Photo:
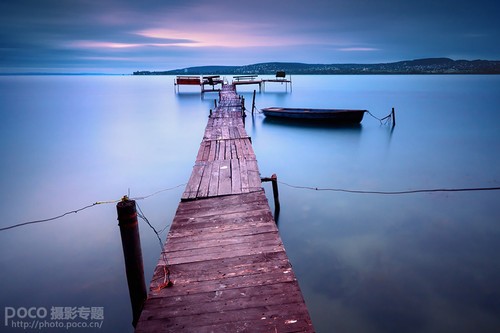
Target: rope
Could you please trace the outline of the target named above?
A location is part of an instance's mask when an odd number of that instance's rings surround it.
[[[392,117],[392,113],[382,118],[379,118],[373,114],[368,110],[366,110],[367,113],[374,118],[379,121],[381,125],[385,125],[386,124],[390,121]],[[384,121],[385,119],[385,123]]]
[[[460,188],[444,188],[422,189],[409,190],[391,191],[358,190],[337,188],[322,188],[306,186],[301,186],[293,185],[280,181],[277,182],[292,188],[312,190],[319,191],[324,191],[343,192],[359,194],[368,194],[391,195],[395,195],[410,194],[421,193],[444,192],[458,192],[481,191],[493,191],[500,190],[500,187],[482,187]]]
[[[148,224],[148,225],[153,231],[156,235],[157,239],[158,239],[163,260],[164,260],[165,264],[163,267],[163,271],[164,275],[163,279],[163,283],[158,286],[158,290],[160,290],[164,288],[169,287],[173,285],[173,283],[170,278],[170,272],[168,268],[169,264],[165,252],[163,248],[163,243],[160,236],[158,231],[155,228],[149,221],[144,214],[137,202],[136,206],[138,210],[137,215],[140,218]],[[166,227],[163,229],[162,230],[166,229]]]
[[[121,199],[118,200],[100,201],[94,203],[75,210],[72,210],[56,216],[44,219],[37,220],[19,223],[5,227],[0,228],[0,232],[19,227],[32,224],[43,223],[52,221],[63,218],[68,215],[77,213],[84,210],[94,207],[98,205],[107,204],[118,203]],[[143,200],[159,194],[163,192],[175,189],[180,187],[186,185],[185,183],[176,186],[160,190],[148,195],[134,198],[131,200]],[[165,226],[161,232],[163,232],[166,228]]]
[[[57,216],[45,219],[37,220],[26,222],[20,223],[13,225],[1,228],[0,227],[0,231],[3,231],[23,226],[32,224],[43,223],[59,219],[64,217],[70,214],[78,213],[79,212],[88,209],[97,205],[104,204],[115,203],[119,201],[120,200],[118,200],[114,201],[96,202],[94,203],[86,206],[72,211],[69,211]]]
[[[184,183],[173,187],[167,188],[160,190],[148,195],[139,197],[129,198],[132,200],[143,200],[151,197],[166,191],[169,191],[178,188],[182,186],[184,186],[188,183]]]

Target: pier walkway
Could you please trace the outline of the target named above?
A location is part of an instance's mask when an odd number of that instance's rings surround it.
[[[242,105],[233,85],[222,85],[219,103],[209,119],[190,179],[183,194],[164,246],[165,256],[161,256],[150,285],[150,291],[136,328],[136,332],[308,332],[314,331],[302,294],[281,240],[262,186],[256,158],[249,138],[244,127]],[[174,285],[163,289],[166,264]]]

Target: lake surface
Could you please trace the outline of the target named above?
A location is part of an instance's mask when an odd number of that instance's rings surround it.
[[[271,106],[342,108],[363,108],[382,118],[395,108],[397,124],[394,130],[366,114],[360,127],[309,126],[269,120],[259,113],[248,117],[246,123],[258,160],[262,176],[278,175],[281,206],[279,221],[280,232],[317,332],[497,332],[500,324],[500,191],[466,192],[443,192],[397,195],[378,195],[299,189],[286,185],[357,190],[397,191],[401,190],[500,186],[500,76],[394,76],[293,76],[293,91],[280,84],[268,84],[265,92],[257,93],[256,104],[259,108]],[[57,216],[102,201],[114,201],[129,193],[132,198],[142,196],[187,183],[215,95],[200,96],[198,89],[183,86],[177,95],[170,76],[1,76],[0,81],[0,154],[0,209],[3,213],[0,227]],[[0,232],[0,331],[8,330],[5,325],[6,308],[46,308],[50,319],[52,308],[90,308],[103,309],[102,332],[132,332],[131,313],[115,205],[107,202],[56,220]],[[150,221],[165,237],[184,188],[180,186],[137,202]],[[147,284],[161,252],[155,235],[144,222],[140,228]],[[254,86],[238,87],[250,108]],[[264,185],[272,206],[271,184]],[[52,328],[46,332],[62,332],[66,329]],[[92,332],[91,328],[79,328],[78,332]]]

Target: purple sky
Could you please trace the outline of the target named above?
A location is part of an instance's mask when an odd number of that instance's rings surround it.
[[[500,60],[500,2],[496,0],[422,0],[418,1],[388,0],[252,0],[244,1],[202,0],[0,0],[0,72],[79,72],[130,73],[136,70],[164,70],[203,65],[241,65],[273,61],[319,63],[378,63],[429,57],[449,57],[455,59],[477,59]]]

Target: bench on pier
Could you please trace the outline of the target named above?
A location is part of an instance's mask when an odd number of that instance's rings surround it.
[[[222,84],[223,82],[219,75],[213,75],[209,76],[203,76],[202,80],[204,85],[211,85],[213,86],[218,84]]]
[[[254,80],[259,76],[257,75],[241,75],[237,76],[233,76],[233,79],[236,81],[243,81]]]
[[[276,79],[285,79],[286,77],[286,72],[284,71],[277,71],[276,74]]]
[[[200,77],[198,76],[177,76],[175,82],[176,85],[200,85],[201,83]]]

